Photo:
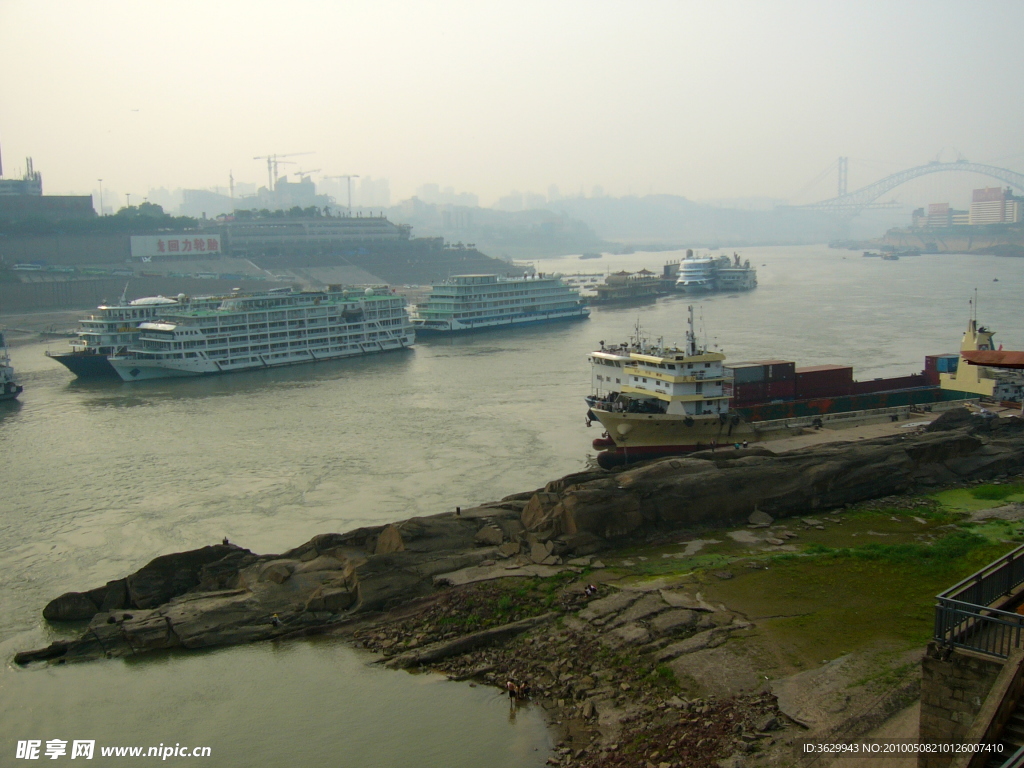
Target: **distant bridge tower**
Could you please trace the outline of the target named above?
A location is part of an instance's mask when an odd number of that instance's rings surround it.
[[[980,174],[1001,180],[1019,190],[1024,190],[1024,174],[1004,168],[971,162],[959,156],[955,161],[946,162],[935,160],[923,166],[919,166],[895,173],[881,180],[854,191],[841,194],[834,198],[814,203],[793,207],[805,210],[814,210],[832,214],[851,216],[856,215],[865,209],[899,207],[895,201],[884,203],[874,202],[887,192],[911,180],[924,175],[940,172],[964,172]],[[847,189],[847,158],[840,156],[838,163],[840,191]]]

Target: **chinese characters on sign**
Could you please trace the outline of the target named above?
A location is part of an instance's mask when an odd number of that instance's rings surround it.
[[[39,740],[23,740],[17,742],[16,759],[25,759],[34,760],[41,758],[40,752],[43,742]],[[87,759],[93,759],[95,740],[73,740],[71,749],[70,758],[74,759],[80,757]],[[54,759],[67,755],[68,740],[52,739],[45,742],[45,750],[42,757]]]
[[[219,241],[214,238],[170,238],[165,240],[163,239],[157,239],[157,249],[159,253],[172,252],[202,252],[215,253],[219,252]]]
[[[185,256],[208,255],[220,256],[222,252],[220,235],[206,235],[202,236],[179,234],[181,235],[131,236],[131,257],[144,259],[159,256],[163,257],[181,255]]]

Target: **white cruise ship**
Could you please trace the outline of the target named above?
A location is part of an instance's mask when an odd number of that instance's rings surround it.
[[[432,285],[430,294],[425,303],[418,305],[413,312],[413,323],[417,333],[443,333],[587,317],[590,312],[577,290],[563,283],[560,276],[539,274],[514,278],[491,275],[460,275]]]
[[[171,309],[195,308],[217,306],[223,301],[223,297],[208,297],[190,298],[180,294],[176,299],[158,296],[140,298],[129,302],[123,294],[117,305],[101,305],[91,314],[79,320],[79,330],[74,338],[69,341],[70,350],[65,352],[45,352],[46,356],[65,366],[79,378],[118,378],[118,374],[109,363],[108,356],[127,355],[129,346],[137,340],[141,323],[155,319]]]
[[[218,306],[194,309],[168,310],[155,320],[139,324],[139,337],[123,355],[113,355],[107,359],[124,381],[203,375],[319,361],[405,348],[414,343],[414,334],[406,309],[406,300],[383,289],[345,289],[333,285],[325,291],[296,292],[286,288],[253,295],[234,295],[223,299]]]
[[[727,256],[694,256],[688,250],[687,257],[679,262],[677,279],[675,285],[677,291],[686,294],[704,293],[719,290],[750,290],[757,287],[756,270],[750,266],[749,259],[742,263],[738,254],[733,254],[733,261]]]

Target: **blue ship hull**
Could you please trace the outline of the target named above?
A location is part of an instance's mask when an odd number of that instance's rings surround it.
[[[87,379],[113,379],[120,380],[119,376],[107,359],[107,355],[97,354],[63,353],[58,354],[47,352],[47,356],[65,366],[77,377]]]

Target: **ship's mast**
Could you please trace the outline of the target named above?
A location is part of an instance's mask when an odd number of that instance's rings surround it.
[[[697,347],[694,326],[694,309],[692,305],[688,305],[688,328],[686,336],[686,350],[688,356],[695,356],[697,353]]]

